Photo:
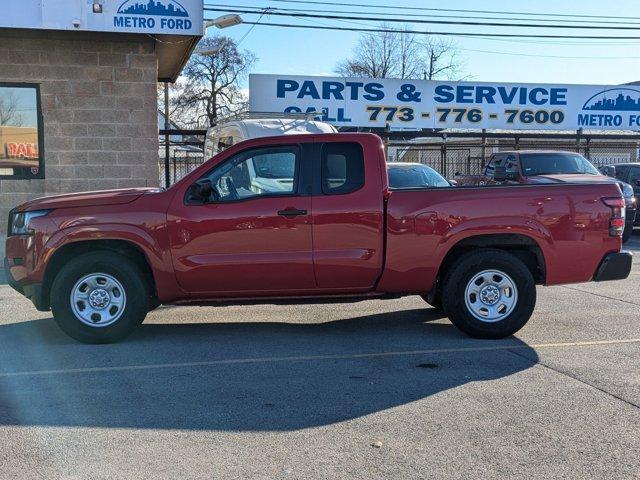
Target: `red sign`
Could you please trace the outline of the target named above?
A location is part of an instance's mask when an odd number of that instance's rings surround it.
[[[39,159],[38,145],[34,143],[19,143],[11,142],[6,144],[6,150],[8,158],[16,158],[35,159]]]

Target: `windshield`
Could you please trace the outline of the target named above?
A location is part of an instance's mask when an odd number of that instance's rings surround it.
[[[433,169],[424,165],[388,165],[389,186],[392,188],[410,188],[433,187],[446,187],[450,186],[449,182]]]
[[[524,176],[555,174],[582,174],[599,175],[597,169],[586,159],[579,154],[567,153],[541,153],[539,154],[520,154],[522,169]]]

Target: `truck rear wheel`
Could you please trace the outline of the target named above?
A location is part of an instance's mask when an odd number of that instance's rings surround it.
[[[51,306],[55,321],[63,331],[73,338],[84,343],[112,343],[129,335],[144,319],[148,310],[149,288],[143,276],[132,261],[125,256],[112,252],[101,251],[82,254],[67,263],[56,276],[51,287]]]
[[[494,249],[486,249],[465,254],[456,263],[447,274],[443,286],[443,307],[453,324],[468,335],[478,338],[496,339],[506,337],[515,333],[525,325],[531,316],[536,302],[536,288],[534,278],[525,264],[516,257],[505,251]]]

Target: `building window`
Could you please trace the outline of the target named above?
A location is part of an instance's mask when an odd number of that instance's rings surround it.
[[[43,132],[39,85],[33,84],[24,84],[4,83],[0,82],[0,179],[27,179],[44,178]]]

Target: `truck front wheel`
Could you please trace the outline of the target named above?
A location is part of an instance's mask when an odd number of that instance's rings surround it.
[[[58,272],[51,286],[51,306],[55,321],[63,331],[73,338],[84,343],[112,343],[129,335],[144,319],[148,310],[149,289],[144,277],[138,270],[133,261],[122,255],[112,252],[100,251],[82,254],[70,261]]]
[[[465,254],[456,263],[447,274],[443,286],[442,300],[445,311],[454,325],[467,334],[477,338],[497,339],[512,335],[523,327],[532,315],[536,300],[536,288],[534,278],[525,264],[512,254],[498,249],[486,249]]]

